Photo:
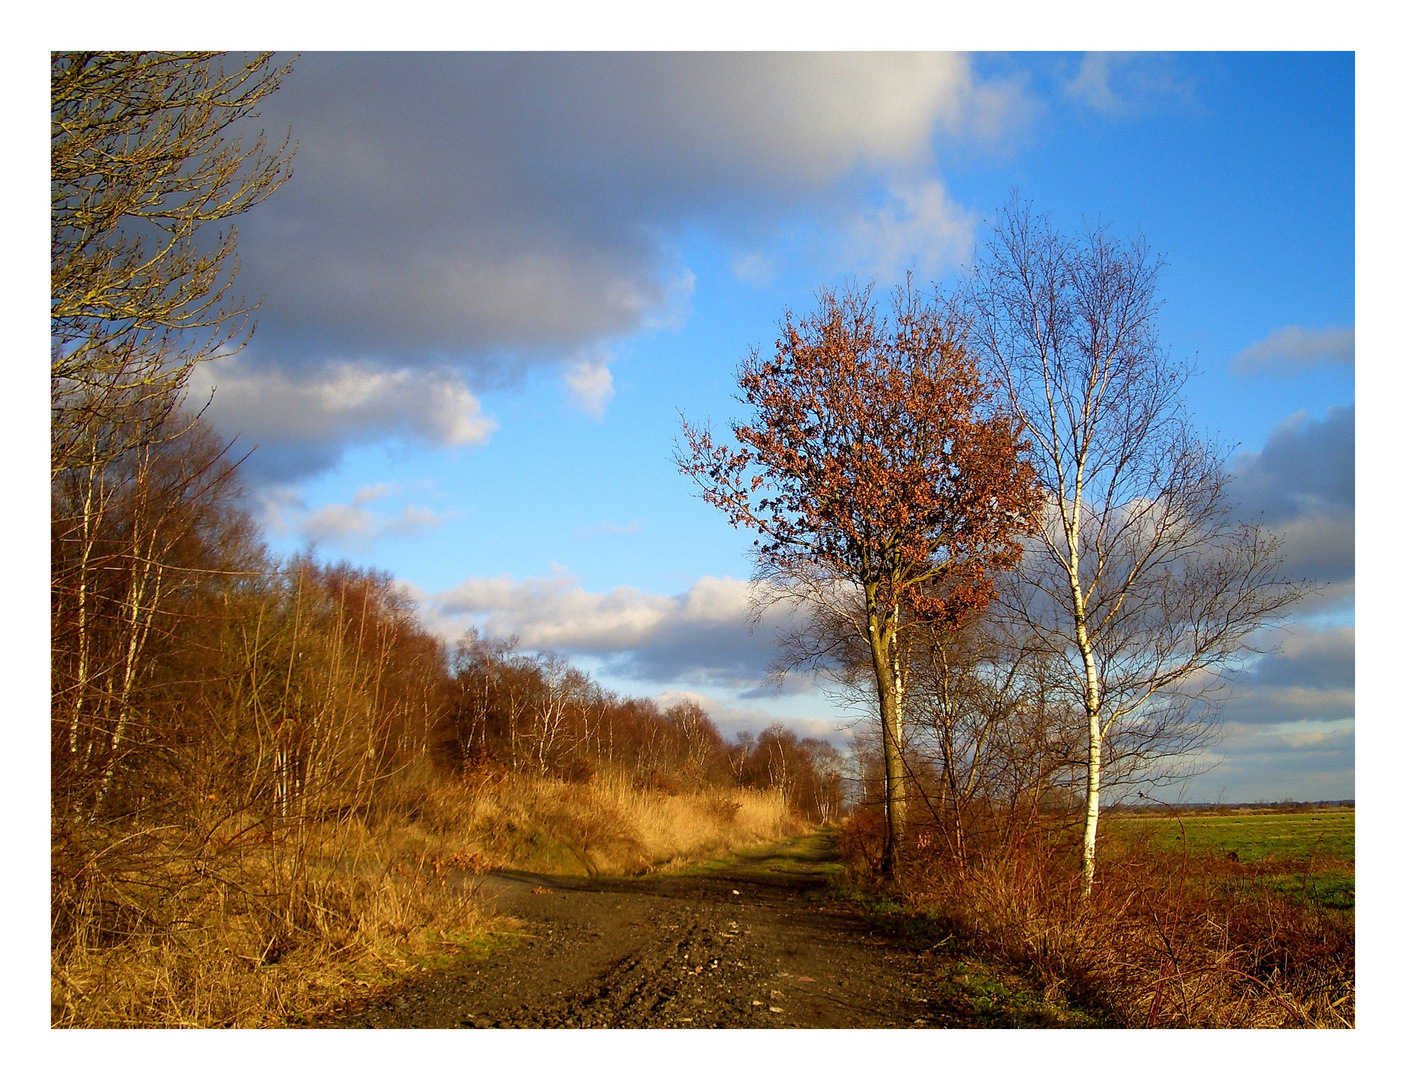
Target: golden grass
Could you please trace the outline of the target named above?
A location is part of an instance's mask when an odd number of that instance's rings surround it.
[[[310,834],[270,838],[190,867],[174,852],[160,877],[139,875],[118,863],[78,884],[56,883],[67,925],[55,936],[51,970],[51,1022],[58,1027],[264,1027],[315,1014],[417,970],[507,927],[504,920],[490,918],[475,904],[473,889],[453,880],[445,866],[423,858],[405,861],[388,834],[368,834],[354,850],[347,827],[328,826]]]
[[[667,863],[717,855],[798,831],[781,794],[724,789],[677,794],[639,788],[620,777],[600,777],[584,784],[509,775],[481,776],[467,783],[424,776],[407,777],[383,795],[374,814],[271,832],[237,818],[212,831],[207,822],[126,835],[54,830],[51,1022],[56,1027],[269,1027],[323,1012],[491,943],[512,924],[485,912],[475,900],[477,874],[494,865],[559,873],[634,873]]]
[[[476,776],[460,786],[441,785],[429,792],[421,807],[420,823],[438,836],[451,835],[467,839],[467,853],[496,864],[532,871],[573,874],[630,874],[662,865],[719,855],[796,832],[800,828],[780,792],[717,787],[693,792],[667,792],[634,784],[627,777],[602,775],[584,783],[500,773]]]

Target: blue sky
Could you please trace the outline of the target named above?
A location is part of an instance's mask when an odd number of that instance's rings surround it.
[[[1185,791],[1193,799],[1343,798],[1354,795],[1355,98],[1352,54],[692,54],[305,54],[259,122],[272,131],[290,127],[300,146],[293,180],[241,224],[242,290],[265,297],[254,342],[239,356],[205,366],[198,390],[216,389],[209,416],[248,449],[250,498],[275,548],[387,568],[420,600],[427,623],[448,638],[471,625],[564,653],[622,692],[702,699],[729,733],[783,718],[808,734],[834,732],[835,708],[804,682],[776,694],[760,686],[770,658],[770,629],[747,624],[748,541],[700,502],[670,461],[680,412],[721,424],[736,416],[734,370],[751,347],[766,348],[785,309],[806,309],[817,287],[856,277],[887,288],[912,268],[920,281],[952,286],[1012,190],[1070,230],[1096,219],[1164,254],[1162,345],[1199,368],[1186,396],[1194,421],[1231,448],[1243,503],[1284,535],[1291,568],[1327,584],[1278,637],[1283,652],[1248,669],[1227,706],[1218,766]]]

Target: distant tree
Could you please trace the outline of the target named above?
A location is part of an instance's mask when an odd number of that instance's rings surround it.
[[[227,66],[217,53],[121,53],[57,52],[51,62],[51,468],[53,473],[148,441],[181,398],[195,363],[241,342],[253,304],[228,298],[236,270],[236,231],[227,225],[213,237],[208,232],[260,203],[290,175],[291,151],[286,140],[276,149],[235,130],[273,92],[289,69],[264,54]]]
[[[723,778],[727,775],[723,740],[711,718],[700,705],[692,701],[681,701],[665,711],[665,718],[676,727],[682,738],[683,759],[679,767],[682,776],[691,786],[701,786],[710,781]]]
[[[1160,265],[1141,240],[1119,243],[1099,227],[1071,239],[1015,201],[1000,215],[985,253],[973,270],[969,291],[974,345],[1000,381],[1006,406],[1022,426],[1050,500],[1023,568],[1032,587],[1025,595],[1025,621],[1064,662],[1064,684],[1084,711],[1087,745],[1081,873],[1084,896],[1092,888],[1101,784],[1110,765],[1131,776],[1197,748],[1204,734],[1204,679],[1233,662],[1252,634],[1303,596],[1307,586],[1283,578],[1276,538],[1233,515],[1223,454],[1194,435],[1185,416],[1181,394],[1190,370],[1168,358],[1157,341],[1157,279]]]
[[[1039,503],[1035,473],[1021,458],[1019,423],[999,407],[964,342],[964,325],[949,307],[917,294],[910,282],[893,296],[890,318],[878,315],[869,289],[820,290],[816,311],[800,317],[786,313],[773,357],[764,358],[755,350],[740,368],[739,383],[754,420],[731,427],[739,447],[716,443],[710,431],[684,422],[685,448],[676,453],[677,466],[699,484],[705,500],[723,510],[733,525],[753,529],[756,574],[773,592],[847,621],[869,654],[885,758],[887,831],[883,870],[893,873],[904,831],[905,779],[902,760],[904,669],[899,633],[909,620],[959,621],[991,600],[991,573],[1018,560],[1020,533],[1036,528]]]

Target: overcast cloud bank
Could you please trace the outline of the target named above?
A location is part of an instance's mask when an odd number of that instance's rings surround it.
[[[1355,575],[1355,405],[1330,407],[1321,422],[1300,411],[1278,425],[1259,452],[1242,452],[1230,463],[1235,479],[1230,490],[1242,516],[1261,516],[1266,526],[1283,538],[1287,569],[1290,576],[1317,581],[1323,592],[1301,610],[1341,609],[1353,603]]]

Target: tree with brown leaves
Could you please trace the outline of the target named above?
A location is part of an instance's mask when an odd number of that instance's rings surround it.
[[[964,344],[962,321],[939,299],[925,300],[910,282],[895,292],[889,317],[879,316],[868,289],[820,290],[817,309],[803,316],[786,313],[773,357],[764,359],[756,349],[740,368],[739,385],[755,419],[731,427],[739,447],[717,443],[708,428],[682,424],[687,446],[676,454],[677,465],[697,482],[706,501],[724,511],[732,525],[753,530],[757,576],[775,597],[788,597],[815,612],[844,618],[868,649],[884,750],[887,822],[884,871],[893,874],[904,832],[905,770],[901,757],[905,671],[900,630],[913,619],[956,625],[993,599],[992,574],[1019,560],[1019,536],[1035,528],[1040,500],[1034,470],[1022,460],[1019,424],[994,403],[993,393]]]

